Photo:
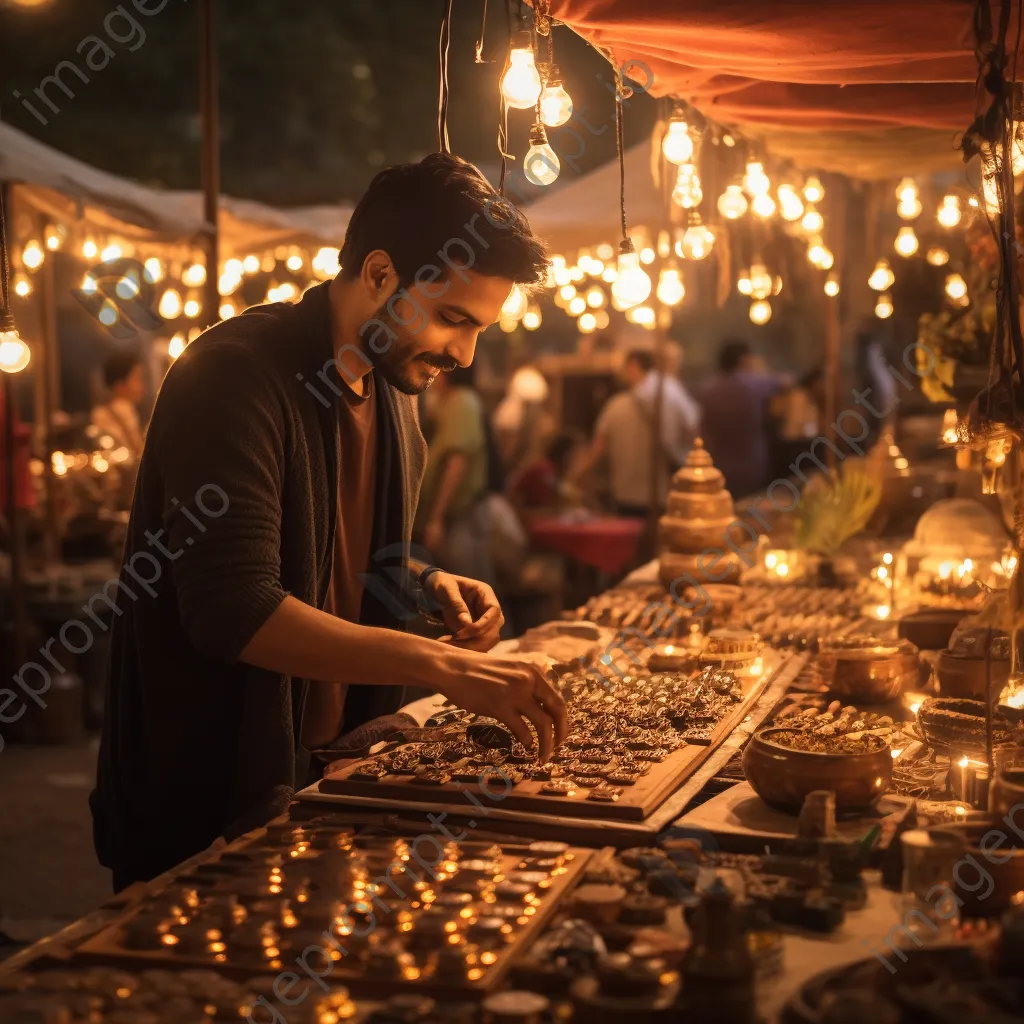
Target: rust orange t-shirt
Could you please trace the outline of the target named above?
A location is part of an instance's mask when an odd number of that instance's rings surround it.
[[[358,396],[345,381],[338,402],[339,472],[338,510],[332,575],[324,610],[348,621],[359,622],[363,590],[360,577],[369,567],[375,514],[377,425],[376,398],[372,373],[363,378],[366,392]],[[306,750],[323,749],[342,733],[346,687],[339,684],[311,681],[303,713],[301,739]]]

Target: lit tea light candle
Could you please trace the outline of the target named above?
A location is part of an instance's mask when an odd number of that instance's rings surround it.
[[[889,605],[878,605],[875,610],[876,617],[880,620],[888,619],[891,609]]]

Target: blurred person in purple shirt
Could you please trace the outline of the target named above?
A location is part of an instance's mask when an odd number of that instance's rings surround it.
[[[770,448],[768,424],[768,402],[779,386],[779,380],[765,370],[763,361],[752,350],[748,343],[739,339],[727,339],[720,348],[718,356],[718,373],[710,380],[701,393],[703,440],[715,464],[724,473],[726,486],[736,499],[758,492],[770,482]]]

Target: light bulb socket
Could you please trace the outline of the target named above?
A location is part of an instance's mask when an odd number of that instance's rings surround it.
[[[539,121],[535,121],[530,131],[529,137],[530,145],[542,146],[548,144],[548,139],[545,128]]]
[[[534,46],[533,34],[530,29],[521,29],[514,34],[511,41],[510,50],[523,49],[528,49],[533,50]]]
[[[13,315],[9,309],[0,309],[0,333],[15,332],[17,329]]]
[[[545,62],[538,62],[538,69],[545,87],[550,88],[564,87],[564,85],[558,65],[553,63],[549,64]]]
[[[620,256],[637,252],[631,238],[627,237],[619,243],[618,255]]]
[[[700,215],[697,210],[693,209],[687,213],[686,223],[688,228],[698,226],[703,223]]]

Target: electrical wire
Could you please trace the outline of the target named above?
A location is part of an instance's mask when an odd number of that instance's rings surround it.
[[[483,59],[483,54],[485,39],[488,10],[488,0],[483,0],[483,7],[480,31],[479,37],[476,42],[475,49],[475,64],[491,63]]]
[[[623,241],[629,241],[627,222],[624,156],[622,104],[622,78],[618,68],[613,65],[615,69],[615,80],[616,84],[615,97],[615,119],[617,156],[619,168],[620,186],[620,210]]]
[[[7,242],[7,232],[6,215],[4,205],[4,186],[0,183],[0,313],[9,313],[9,275],[10,277]]]
[[[449,98],[449,53],[451,37],[451,23],[454,0],[447,0],[446,9],[440,28],[438,49],[439,63],[438,139],[439,152],[451,153],[447,122]]]

